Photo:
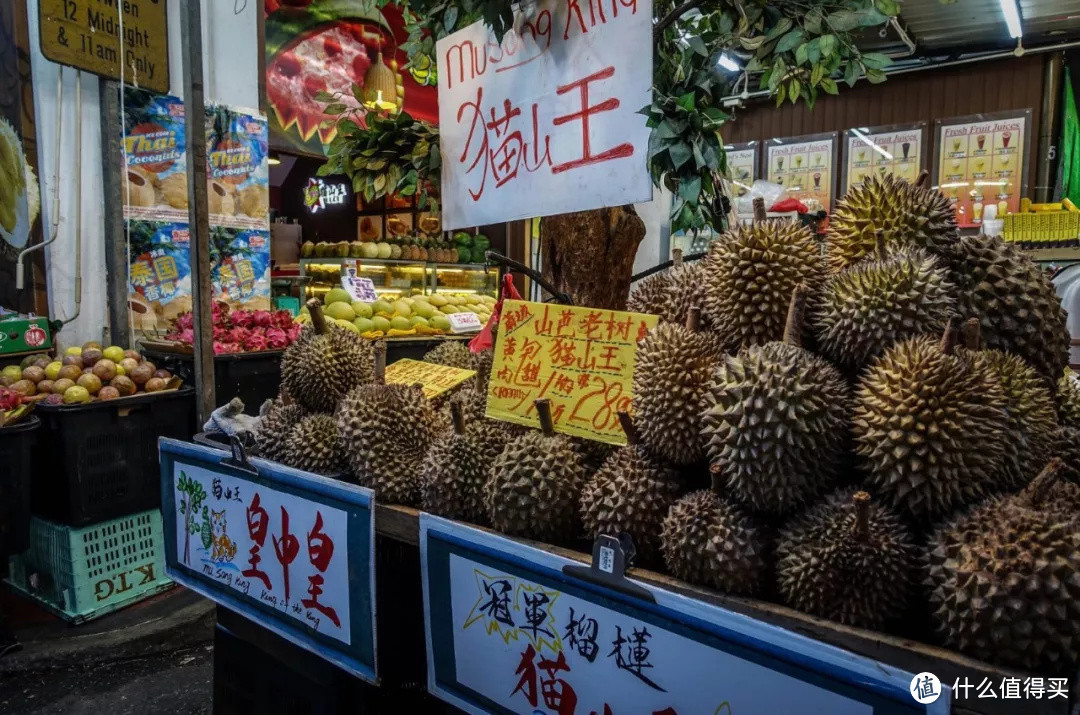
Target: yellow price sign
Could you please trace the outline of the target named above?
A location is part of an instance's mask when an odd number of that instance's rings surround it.
[[[387,366],[385,370],[385,381],[389,384],[405,384],[410,385],[421,384],[425,397],[430,399],[452,389],[476,374],[475,370],[463,369],[411,359],[401,359]]]
[[[625,444],[626,438],[620,426],[618,411],[629,411],[632,400],[632,381],[638,341],[657,324],[658,316],[618,311],[519,301],[505,301],[498,329],[492,374],[489,382],[486,413],[488,417],[538,427],[539,421],[534,405],[535,399],[550,399],[555,429],[559,432],[613,444]]]
[[[165,93],[169,91],[168,45],[166,11],[166,0],[39,0],[39,23],[42,54],[49,60],[117,80],[121,79],[128,84]]]

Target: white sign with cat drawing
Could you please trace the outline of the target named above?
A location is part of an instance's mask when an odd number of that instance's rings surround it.
[[[348,515],[340,509],[236,477],[210,471],[193,464],[173,464],[173,484],[177,514],[176,523],[176,562],[320,633],[348,645],[351,639],[349,586]]]

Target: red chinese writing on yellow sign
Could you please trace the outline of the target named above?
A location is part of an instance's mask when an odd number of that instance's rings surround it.
[[[488,388],[487,413],[489,417],[537,427],[540,423],[533,404],[536,399],[545,398],[551,401],[553,419],[556,431],[614,444],[625,444],[625,436],[620,427],[617,412],[631,409],[632,380],[638,342],[657,322],[657,316],[616,311],[506,300],[499,326],[492,373]]]
[[[425,397],[430,399],[455,387],[476,374],[476,370],[469,370],[410,359],[401,359],[387,366],[385,372],[385,379],[387,383],[412,385],[421,384]]]

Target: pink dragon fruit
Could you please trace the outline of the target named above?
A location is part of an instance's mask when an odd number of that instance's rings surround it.
[[[219,354],[238,353],[243,351],[243,348],[241,344],[230,342],[219,343],[215,341],[214,350],[215,354]]]
[[[251,311],[243,310],[233,311],[231,315],[231,319],[234,326],[245,328],[250,328],[254,327],[253,315]]]
[[[188,311],[180,314],[176,317],[175,324],[176,329],[180,330],[189,329],[193,329],[194,325],[194,318],[192,312]]]
[[[213,329],[213,340],[216,342],[223,342],[221,343],[229,342],[229,329],[223,326],[215,325]]]
[[[264,328],[272,326],[272,314],[268,311],[263,311],[253,311],[252,315],[254,324],[255,326]]]
[[[231,328],[228,332],[228,342],[243,344],[248,339],[252,333],[250,329],[238,326]]]
[[[285,331],[279,328],[268,328],[265,332],[265,336],[268,349],[284,349],[292,342]]]
[[[289,327],[285,330],[288,338],[289,344],[296,341],[303,329],[303,324],[297,323],[291,323]]]
[[[266,350],[268,346],[268,341],[265,333],[258,331],[251,333],[245,341],[244,340],[243,346],[246,351],[259,351]]]
[[[293,325],[293,318],[290,312],[286,310],[277,310],[272,315],[272,323],[273,327],[279,328],[288,332],[289,328]]]

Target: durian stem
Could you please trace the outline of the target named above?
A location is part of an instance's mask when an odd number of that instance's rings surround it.
[[[701,325],[701,308],[697,306],[692,306],[688,311],[686,325],[687,329],[694,332],[699,332]]]
[[[929,171],[924,168],[919,175],[914,185],[918,188],[923,188],[926,184],[929,178]]]
[[[681,266],[683,262],[683,253],[681,249],[676,248],[672,250],[672,257],[673,263],[675,267]]]
[[[942,353],[946,355],[951,355],[955,347],[956,341],[956,330],[957,318],[952,315],[949,319],[942,336],[939,346]]]
[[[880,260],[884,260],[887,256],[887,251],[885,235],[883,229],[877,229],[875,232],[875,251],[876,257]]]
[[[640,443],[640,435],[629,413],[625,411],[620,411],[617,413],[622,428],[627,437],[627,441],[629,445],[634,445]]]
[[[386,353],[387,347],[385,341],[379,340],[374,347],[374,375],[376,384],[385,384]]]
[[[753,207],[754,223],[764,222],[767,218],[767,214],[763,198],[759,196],[753,199]]]
[[[550,400],[543,398],[534,401],[534,405],[537,411],[541,428],[545,436],[550,437],[555,435],[554,425],[551,410]]]
[[[1049,495],[1052,488],[1057,482],[1060,477],[1063,463],[1060,458],[1054,457],[1031,483],[1032,488],[1031,501],[1032,506],[1037,508],[1042,506]]]
[[[465,416],[461,404],[456,401],[450,401],[450,409],[455,433],[462,436],[465,432]]]
[[[723,490],[723,480],[722,467],[719,463],[714,463],[709,466],[710,478],[710,486],[712,491],[717,494],[721,494]]]
[[[966,320],[963,329],[963,342],[965,347],[970,350],[979,350],[981,346],[981,328],[979,319],[974,317]]]
[[[870,495],[864,491],[858,491],[853,495],[852,499],[855,509],[855,523],[853,527],[853,534],[860,539],[866,539],[869,535],[869,519]]]
[[[323,312],[321,303],[317,298],[312,298],[306,304],[309,310],[312,325],[316,333],[321,335],[327,333],[328,329]]]
[[[807,289],[803,283],[793,290],[789,305],[783,338],[783,343],[802,348],[802,338],[805,316]]]

